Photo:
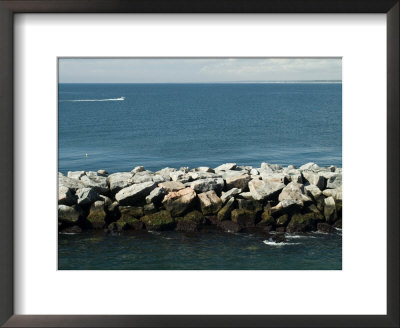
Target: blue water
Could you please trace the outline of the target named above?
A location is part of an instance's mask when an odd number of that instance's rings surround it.
[[[110,172],[129,171],[135,166],[142,165],[153,171],[166,167],[196,166],[207,166],[214,167],[226,162],[259,167],[261,162],[299,165],[312,161],[324,166],[331,165],[342,166],[342,94],[341,83],[282,84],[59,84],[59,171],[65,173],[70,170],[92,170],[105,169]],[[246,233],[234,234],[211,231],[194,234],[172,232],[154,233],[124,233],[118,236],[105,234],[101,232],[86,232],[76,235],[59,234],[59,269],[261,269],[301,270],[310,269],[329,269],[340,270],[342,266],[342,239],[340,234],[323,235],[316,234],[290,239],[283,245],[265,244],[263,236]],[[110,100],[120,98],[125,96],[125,100]]]
[[[284,244],[264,243],[265,237],[257,234],[243,233],[232,234],[210,230],[212,231],[187,234],[179,232],[159,232],[149,233],[127,232],[121,235],[108,235],[101,232],[89,232],[77,235],[71,235],[59,234],[58,269],[63,270],[193,270],[342,270],[342,240],[341,233],[331,234],[311,233],[299,236],[289,236]]]
[[[322,165],[342,165],[342,85],[337,83],[278,83],[274,84],[59,84],[59,171],[65,173],[69,170],[92,170],[105,169],[110,172],[127,171],[140,164],[151,170],[157,170],[164,167],[199,166],[215,167],[224,162],[235,162],[240,165],[260,166],[263,161],[274,163],[299,165],[312,161]],[[71,101],[76,100],[95,100],[114,99],[125,96],[125,101]]]

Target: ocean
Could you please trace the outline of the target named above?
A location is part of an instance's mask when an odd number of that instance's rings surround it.
[[[298,83],[248,84],[59,84],[59,171],[63,173],[76,170],[93,170],[104,169],[110,172],[129,171],[139,164],[152,171],[165,167],[202,166],[215,167],[226,162],[259,167],[262,162],[299,165],[312,161],[321,166],[330,165],[342,166],[342,88],[340,83]],[[126,100],[106,100],[124,97]]]
[[[69,171],[106,169],[109,173],[131,170],[139,164],[152,171],[168,167],[193,167],[204,166],[214,167],[227,162],[260,167],[261,162],[300,165],[312,161],[321,166],[342,166],[342,85],[338,83],[232,83],[228,84],[59,84],[58,131],[58,170],[65,174]],[[329,235],[314,233],[297,236],[288,236],[287,242],[279,245],[270,242],[256,233],[226,233],[214,231],[191,234],[172,232],[105,234],[101,232],[85,232],[81,234],[59,234],[58,264],[59,270],[110,270],[207,269],[239,270],[340,270],[342,266],[342,240],[341,231]]]

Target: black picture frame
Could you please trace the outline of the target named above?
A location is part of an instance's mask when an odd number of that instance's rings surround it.
[[[399,138],[399,0],[218,0],[191,1],[187,0],[57,0],[0,0],[0,150],[0,206],[1,210],[0,223],[0,323],[5,327],[184,327],[351,327],[399,327],[399,181]],[[13,195],[13,175],[19,173],[14,171],[13,116],[13,16],[17,13],[385,13],[387,18],[387,315],[368,315],[364,316],[352,315],[295,315],[291,316],[271,315],[244,316],[204,315],[161,315],[157,316],[133,315],[102,316],[98,315],[14,315],[13,280],[13,205],[15,206]]]

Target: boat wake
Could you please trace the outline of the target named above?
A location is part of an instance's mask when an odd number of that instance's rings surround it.
[[[125,99],[125,97],[121,97],[119,98],[101,99],[85,99],[67,100],[61,100],[61,102],[98,102],[115,101],[124,101]]]

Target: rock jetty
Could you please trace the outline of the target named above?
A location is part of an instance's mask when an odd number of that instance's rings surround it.
[[[285,167],[276,164],[262,163],[259,168],[248,166],[239,166],[233,163],[226,163],[215,168],[201,167],[191,169],[184,167],[179,169],[165,168],[154,173],[141,166],[135,168],[130,172],[121,172],[109,174],[104,170],[86,172],[82,171],[69,172],[66,176],[59,172],[58,177],[58,226],[60,232],[78,232],[89,229],[99,229],[109,232],[118,232],[124,230],[149,230],[153,231],[172,230],[187,232],[200,231],[204,228],[211,227],[231,232],[258,231],[268,234],[272,231],[294,233],[317,231],[331,233],[342,227],[342,169],[334,166],[320,167],[314,163],[308,163],[298,168],[292,165]]]

